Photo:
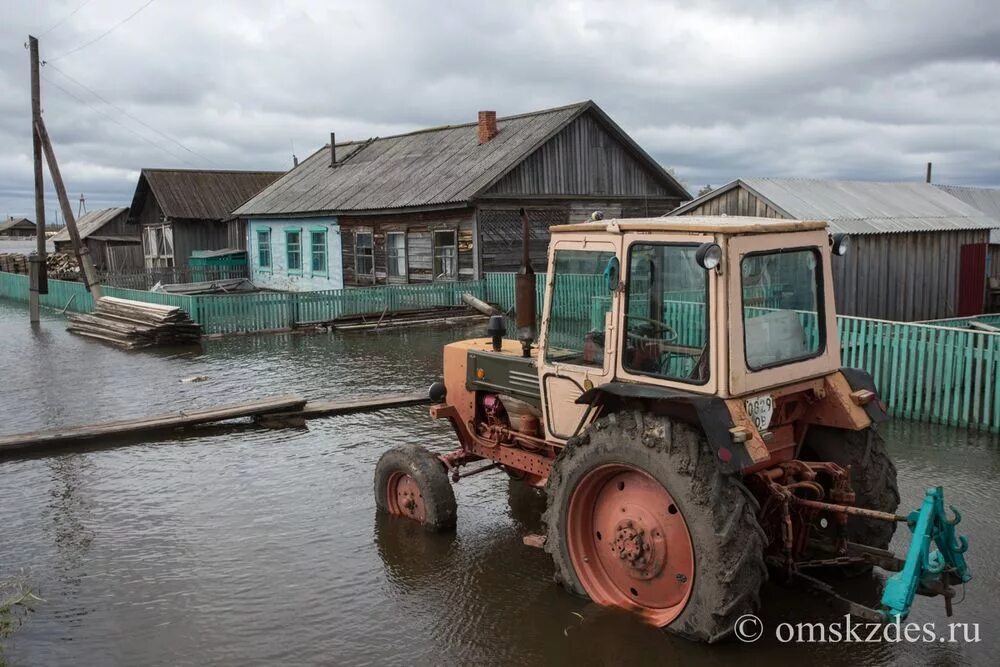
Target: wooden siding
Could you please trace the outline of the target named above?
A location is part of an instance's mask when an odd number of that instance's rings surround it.
[[[535,195],[603,195],[669,197],[676,194],[668,191],[647,166],[641,163],[590,114],[583,114],[560,131],[487,191],[486,196]]]
[[[388,256],[386,247],[387,233],[392,232],[406,232],[407,283],[433,282],[433,233],[437,231],[454,230],[456,234],[458,266],[456,280],[462,281],[476,279],[475,245],[474,240],[475,226],[474,211],[466,209],[433,212],[370,216],[340,216],[344,285],[353,286],[388,283]],[[371,232],[373,236],[374,278],[356,275],[355,238],[357,232]],[[394,279],[390,281],[400,283],[405,281]]]
[[[194,250],[218,250],[227,248],[228,236],[225,224],[215,221],[182,221],[172,220],[174,247],[174,265],[178,268],[186,268],[189,264],[189,259]]]
[[[736,187],[728,191],[707,200],[697,207],[683,214],[692,216],[707,215],[750,216],[773,218],[785,218],[772,205],[742,187]]]
[[[247,250],[247,223],[245,219],[239,218],[237,219],[231,219],[226,221],[227,235],[227,248]]]
[[[987,230],[961,230],[956,231],[858,235],[852,236],[848,253],[843,257],[833,259],[834,281],[838,314],[901,321],[915,321],[946,318],[957,316],[961,246],[968,244],[985,243],[989,235]]]

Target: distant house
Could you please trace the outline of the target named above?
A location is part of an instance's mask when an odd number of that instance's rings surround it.
[[[490,111],[479,112],[478,122],[432,128],[399,135],[327,145],[234,212],[248,219],[251,278],[256,285],[278,289],[310,290],[374,284],[469,280],[487,271],[510,271],[519,266],[521,230],[519,207],[529,208],[533,262],[537,270],[545,267],[549,225],[585,220],[598,208],[610,217],[660,215],[690,197],[684,188],[591,101],[503,118]]]
[[[126,272],[137,271],[143,269],[143,260],[139,230],[133,225],[128,224],[129,209],[125,207],[92,210],[88,212],[76,221],[77,229],[82,240],[89,250],[95,266],[99,271]],[[56,252],[73,253],[74,249],[68,230],[64,228],[51,237]]]
[[[279,178],[284,172],[188,170],[178,169],[142,169],[130,209],[129,222],[140,226],[145,267],[150,269],[187,268],[191,253],[196,250],[245,249],[245,221],[230,214],[233,210]]]
[[[14,217],[12,216],[7,219],[0,221],[0,236],[17,237],[34,237],[36,234],[36,226],[34,222],[24,217]]]
[[[753,215],[774,218],[828,220],[831,232],[849,233],[851,241],[847,255],[834,261],[834,284],[838,313],[889,320],[914,321],[979,314],[983,312],[986,280],[986,255],[991,229],[1000,227],[1000,223],[935,186],[924,183],[887,183],[802,179],[740,178],[676,209],[669,215]]]

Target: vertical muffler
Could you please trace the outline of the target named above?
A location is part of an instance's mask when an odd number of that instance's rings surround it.
[[[530,224],[526,210],[521,207],[520,212],[522,227],[522,265],[516,277],[515,288],[515,306],[517,337],[521,344],[524,357],[530,357],[531,346],[537,337],[537,315],[536,280],[530,257]]]

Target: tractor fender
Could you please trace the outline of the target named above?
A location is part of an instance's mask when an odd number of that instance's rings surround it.
[[[716,453],[715,462],[723,473],[737,473],[755,463],[744,443],[734,441],[731,429],[735,427],[730,410],[725,401],[720,398],[671,388],[620,382],[611,382],[586,390],[575,402],[594,407],[603,406],[615,408],[628,401],[641,401],[647,403],[650,411],[671,417],[698,427],[702,430],[712,450]]]
[[[876,398],[862,407],[873,423],[880,423],[886,420],[888,416],[883,403],[878,397],[878,392],[873,379],[869,373],[861,369],[854,368],[842,367],[840,371],[845,380],[846,380],[852,391],[865,390],[875,392]]]

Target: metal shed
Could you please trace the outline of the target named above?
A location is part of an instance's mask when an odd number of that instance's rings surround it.
[[[831,231],[852,235],[851,250],[834,264],[834,282],[838,312],[849,315],[901,321],[914,321],[971,315],[983,312],[986,281],[986,255],[991,229],[1000,227],[1000,223],[935,186],[924,183],[887,183],[806,179],[740,178],[676,209],[669,215],[747,215],[791,219],[816,219],[828,221]]]

